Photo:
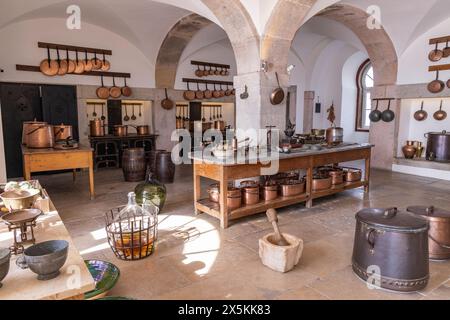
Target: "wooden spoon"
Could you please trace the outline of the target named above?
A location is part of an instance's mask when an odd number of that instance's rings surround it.
[[[290,244],[281,233],[279,229],[278,222],[277,211],[274,209],[270,209],[266,212],[269,222],[273,224],[275,235],[272,239],[273,244],[280,246],[289,246]]]

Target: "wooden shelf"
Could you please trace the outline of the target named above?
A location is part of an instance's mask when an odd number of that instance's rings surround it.
[[[450,36],[444,36],[446,37],[442,37],[434,38],[429,40],[429,44],[432,45],[443,43],[446,43],[448,40],[450,43]]]
[[[87,76],[106,77],[127,78],[131,78],[131,74],[129,73],[108,72],[98,71],[92,71],[90,72],[85,72],[81,74],[74,74],[76,73],[66,74],[66,75]],[[41,72],[39,66],[34,66],[16,64],[16,70],[20,71],[35,72]]]
[[[230,65],[222,64],[213,63],[207,62],[195,61],[191,61],[191,64],[197,66],[213,67],[214,68],[230,69],[231,67]]]
[[[38,42],[38,47],[47,49],[48,48],[56,50],[57,49],[64,51],[68,50],[68,51],[84,53],[84,52],[103,55],[104,54],[110,56],[112,55],[112,51],[110,50],[101,49],[85,47],[76,46],[60,44],[51,43],[43,42]]]
[[[301,195],[289,197],[280,197],[274,200],[268,201],[261,200],[258,204],[252,205],[245,205],[240,208],[233,210],[229,212],[230,219],[233,220],[248,216],[257,213],[262,213],[266,211],[271,208],[277,209],[280,208],[300,203],[305,202],[309,199],[309,194],[301,194]],[[204,199],[197,202],[197,208],[201,211],[216,217],[220,217],[220,208],[219,204],[213,202],[208,199]]]
[[[187,78],[183,78],[182,81],[185,83],[189,83],[189,84],[193,83],[204,84],[210,84],[215,85],[213,84],[220,85],[226,85],[233,86],[234,84],[233,82],[227,81],[210,80],[198,79]]]
[[[368,185],[368,183],[364,181],[359,181],[357,182],[348,182],[341,185],[335,186],[334,186],[330,189],[325,190],[321,191],[313,192],[312,199],[316,199],[336,194],[347,190],[359,188]]]
[[[429,68],[429,72],[441,71],[445,71],[450,70],[450,64],[445,64],[443,65],[438,65],[430,66]]]

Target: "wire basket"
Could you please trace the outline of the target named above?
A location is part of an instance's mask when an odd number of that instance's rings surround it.
[[[144,259],[152,255],[155,249],[157,240],[157,233],[158,221],[156,217],[148,216],[137,216],[130,214],[124,217],[122,215],[121,220],[117,220],[121,212],[126,206],[113,209],[106,213],[106,230],[109,244],[116,257],[122,260],[129,261],[134,261]]]

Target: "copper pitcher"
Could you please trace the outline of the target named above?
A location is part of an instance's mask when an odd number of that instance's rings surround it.
[[[105,126],[103,121],[99,119],[95,119],[95,120],[90,121],[90,136],[93,137],[101,137],[105,136]]]
[[[38,149],[53,148],[54,146],[54,137],[53,126],[49,125],[32,125],[29,129],[26,134],[26,144],[28,148],[34,148]]]
[[[73,127],[70,125],[66,125],[62,124],[53,127],[54,131],[55,140],[56,142],[61,141],[67,141],[67,140],[72,138],[73,136]]]

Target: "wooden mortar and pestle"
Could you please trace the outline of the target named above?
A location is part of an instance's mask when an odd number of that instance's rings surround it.
[[[266,213],[268,220],[272,225],[274,229],[275,235],[269,239],[270,242],[275,245],[280,246],[289,246],[291,245],[281,233],[278,224],[278,220],[277,211],[274,209],[268,209]]]

